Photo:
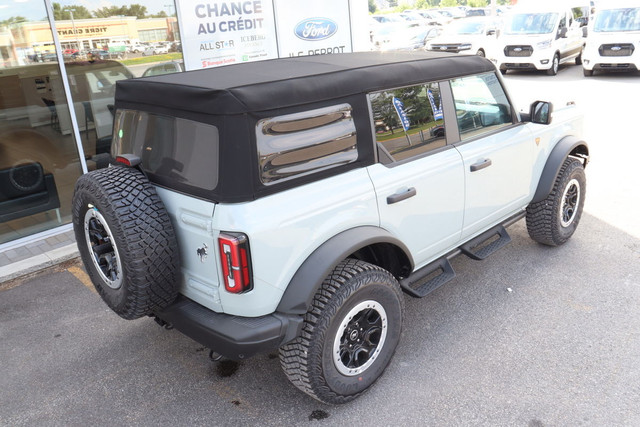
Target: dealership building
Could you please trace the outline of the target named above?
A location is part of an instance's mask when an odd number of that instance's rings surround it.
[[[6,0],[0,7],[0,268],[37,254],[38,242],[62,240],[59,235],[71,235],[71,201],[74,185],[80,175],[108,165],[114,112],[114,94],[116,81],[162,72],[177,72],[299,55],[320,55],[369,50],[367,0],[327,0],[310,4],[296,0],[253,0],[249,1],[185,0],[158,2],[147,0],[137,2],[147,7],[147,15],[167,15],[159,18],[139,18],[135,16],[115,16],[91,19],[73,19],[72,13],[83,9],[95,16],[104,5],[101,0],[64,1],[62,6],[49,0]],[[142,44],[155,44],[172,48],[174,52],[155,61],[131,53],[131,47]]]

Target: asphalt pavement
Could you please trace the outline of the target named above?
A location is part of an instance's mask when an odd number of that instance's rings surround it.
[[[533,73],[508,74],[505,79],[515,101],[523,108],[532,100],[572,97],[585,109],[587,138],[592,150],[592,162],[587,168],[588,185],[585,212],[575,236],[560,248],[548,248],[529,240],[523,220],[509,229],[513,242],[482,263],[459,256],[453,263],[458,278],[421,300],[406,297],[405,327],[398,350],[386,373],[370,391],[355,402],[340,406],[326,406],[301,393],[286,380],[275,353],[260,355],[239,363],[209,361],[208,350],[177,332],[159,327],[150,317],[128,322],[110,311],[91,287],[81,265],[75,260],[0,286],[0,426],[65,425],[372,425],[603,426],[640,426],[640,225],[638,221],[640,180],[633,164],[639,153],[636,99],[640,97],[640,76],[582,76],[580,67],[563,67],[556,78]]]

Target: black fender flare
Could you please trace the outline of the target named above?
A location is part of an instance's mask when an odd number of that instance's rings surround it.
[[[570,155],[574,154],[584,159],[584,167],[588,164],[589,152],[587,143],[580,139],[574,136],[566,136],[560,140],[552,150],[543,169],[537,188],[531,203],[539,202],[545,199],[551,192],[557,176],[566,158]]]
[[[372,226],[359,226],[339,233],[322,244],[303,262],[294,275],[285,291],[276,311],[282,313],[304,315],[311,304],[314,296],[324,280],[339,263],[358,250],[372,244],[381,243],[387,243],[399,247],[406,255],[413,269],[414,264],[407,246],[383,228]]]

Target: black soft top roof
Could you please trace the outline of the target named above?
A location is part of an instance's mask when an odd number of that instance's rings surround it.
[[[275,59],[137,79],[117,81],[116,103],[143,104],[206,114],[235,114],[276,109],[296,105],[339,98],[355,94],[431,81],[436,81],[471,74],[496,71],[494,65],[486,59],[472,55],[468,56],[453,56],[447,53],[413,52],[364,52],[341,54]]]

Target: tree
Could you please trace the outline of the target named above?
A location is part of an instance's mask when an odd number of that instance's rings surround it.
[[[457,0],[443,0],[440,2],[440,6],[443,7],[456,7],[458,4]]]
[[[147,13],[147,7],[139,4],[133,4],[129,6],[123,6],[119,7],[117,6],[103,7],[99,9],[96,9],[93,13],[96,18],[105,18],[113,16],[134,16],[140,19],[145,18]]]
[[[155,14],[149,15],[150,18],[164,18],[168,17],[167,13],[164,11],[160,11],[159,13]]]
[[[73,19],[88,19],[92,18],[91,12],[84,6],[66,6],[62,7],[59,3],[53,3],[54,20],[58,21],[61,20],[70,20],[73,14]]]
[[[488,5],[488,1],[486,0],[468,0],[468,5],[471,7],[487,7]]]
[[[29,21],[25,17],[21,16],[14,16],[16,17],[11,17],[5,20],[1,21],[0,22],[0,27],[3,27],[8,26],[12,24],[23,23],[21,22],[25,22]]]
[[[368,5],[369,13],[373,14],[374,13],[377,11],[377,6],[375,2],[375,0],[368,0]]]

